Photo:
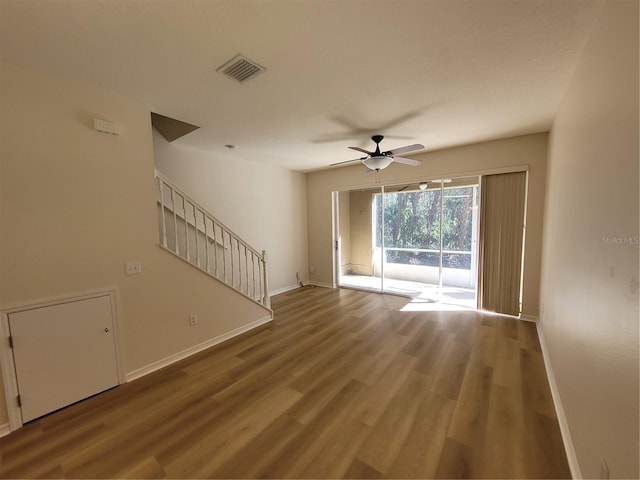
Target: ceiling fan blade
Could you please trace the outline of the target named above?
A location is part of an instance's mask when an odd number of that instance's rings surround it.
[[[360,158],[356,159],[338,162],[330,164],[329,166],[335,166],[349,163],[356,162],[360,162],[363,160]]]
[[[368,155],[372,155],[373,153],[359,147],[348,147],[348,148],[365,153]]]
[[[395,156],[393,155],[409,152],[420,150],[425,148],[424,145],[418,144],[415,144],[407,146],[398,148],[384,152],[385,155],[388,155]]]
[[[394,162],[400,163],[413,166],[418,166],[422,164],[423,163],[419,160],[401,157],[393,157]]]

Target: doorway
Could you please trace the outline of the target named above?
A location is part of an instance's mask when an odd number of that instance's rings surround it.
[[[477,307],[478,211],[479,177],[467,177],[454,179],[442,179],[413,183],[339,192],[337,196],[337,242],[339,263],[337,279],[340,286],[404,295],[421,302],[450,304],[473,308]]]

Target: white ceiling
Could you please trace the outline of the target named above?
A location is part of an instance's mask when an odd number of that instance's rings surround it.
[[[231,158],[235,157],[306,171],[359,156],[346,146],[374,147],[369,137],[376,132],[387,136],[382,145],[384,150],[421,142],[428,150],[548,130],[585,42],[602,6],[599,0],[118,0],[0,0],[1,59],[88,83],[131,98],[148,106],[149,110],[203,127],[175,142]],[[215,70],[238,52],[267,68],[267,72],[241,85],[222,76]],[[228,152],[224,144],[235,144],[240,148]]]

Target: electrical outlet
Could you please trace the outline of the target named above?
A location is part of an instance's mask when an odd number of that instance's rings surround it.
[[[195,315],[190,315],[189,320],[190,326],[196,326],[198,323],[198,317]]]

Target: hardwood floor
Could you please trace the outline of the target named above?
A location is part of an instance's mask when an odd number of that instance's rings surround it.
[[[569,478],[570,476],[534,324],[470,311],[428,312],[402,311],[406,298],[355,291],[306,287],[272,298],[275,317],[272,323],[157,372],[46,416],[0,439],[0,477],[5,478],[431,478]]]

